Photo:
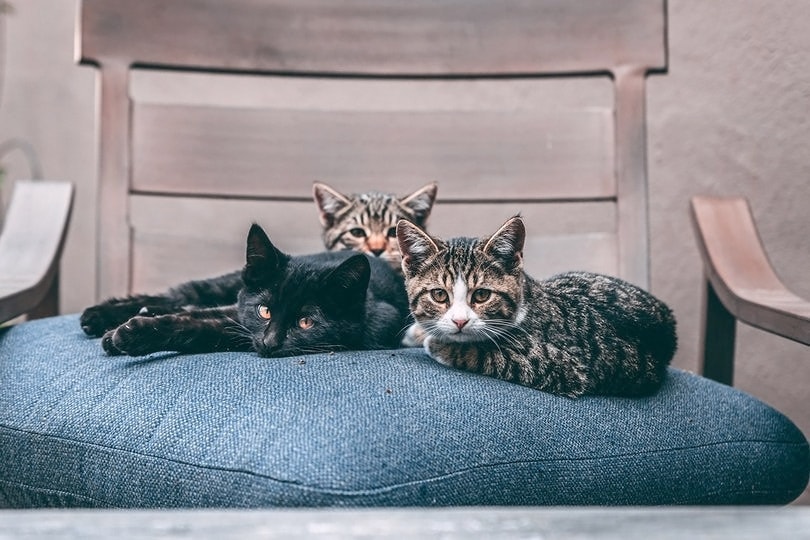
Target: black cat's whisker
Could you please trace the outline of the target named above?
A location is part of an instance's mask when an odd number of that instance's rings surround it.
[[[233,317],[231,316],[225,316],[224,319],[228,321],[233,325],[228,327],[229,330],[236,330],[244,333],[248,335],[252,334],[249,328]]]
[[[247,328],[240,324],[236,323],[235,324],[226,326],[224,328],[224,332],[228,334],[246,338],[246,339],[251,340],[253,335]]]

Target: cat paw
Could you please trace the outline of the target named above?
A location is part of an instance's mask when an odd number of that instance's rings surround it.
[[[140,304],[132,301],[111,299],[100,304],[85,309],[80,318],[80,325],[82,329],[88,336],[95,337],[103,336],[107,332],[116,328],[127,321],[143,309]]]
[[[432,337],[428,336],[424,337],[423,346],[426,353],[434,360],[438,363],[449,367],[453,367],[452,361],[446,358],[441,352],[441,346],[433,343]]]
[[[85,334],[92,337],[99,337],[120,324],[115,315],[115,310],[109,306],[103,305],[97,305],[84,310],[80,317],[80,325]]]
[[[113,337],[116,330],[109,330],[102,336],[101,341],[101,345],[106,354],[110,356],[116,356],[124,354],[113,344]]]
[[[178,313],[179,309],[173,306],[158,306],[150,305],[148,306],[144,306],[139,309],[136,316],[149,317],[157,317],[163,315]]]
[[[120,300],[112,299],[102,303],[85,309],[80,318],[80,326],[87,335],[93,337],[100,337],[122,325],[135,316],[148,317],[155,317],[176,312],[180,309],[175,306],[143,305],[139,300],[125,299]]]
[[[402,340],[402,346],[407,347],[418,347],[423,345],[426,338],[426,334],[423,328],[417,323],[413,323],[407,330]]]
[[[114,329],[106,333],[102,339],[102,347],[108,355],[114,356],[118,355],[141,356],[157,351],[164,350],[161,346],[165,340],[163,336],[165,335],[159,319],[149,316],[136,316]]]

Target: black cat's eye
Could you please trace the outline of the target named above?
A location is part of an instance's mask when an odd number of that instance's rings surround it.
[[[263,304],[259,304],[256,309],[257,309],[257,313],[260,318],[265,320],[269,320],[273,317],[270,310],[269,307]]]
[[[443,289],[437,288],[430,291],[431,298],[435,301],[439,303],[444,303],[448,301],[448,293]]]
[[[481,303],[485,302],[489,299],[491,295],[491,291],[487,289],[480,288],[473,291],[471,298],[473,303]]]
[[[387,236],[391,238],[395,238],[397,233],[396,232],[396,227],[390,227],[387,232]]]
[[[303,317],[298,320],[298,326],[302,329],[306,330],[312,328],[313,325],[314,327],[314,320],[310,317]]]
[[[356,237],[361,238],[366,236],[366,233],[364,229],[360,228],[352,228],[349,232],[351,235]]]

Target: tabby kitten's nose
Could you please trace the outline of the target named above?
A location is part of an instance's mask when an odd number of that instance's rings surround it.
[[[463,327],[470,321],[467,319],[453,319],[453,321],[460,331],[464,328]]]
[[[382,249],[372,249],[370,250],[373,255],[378,257],[386,250]]]

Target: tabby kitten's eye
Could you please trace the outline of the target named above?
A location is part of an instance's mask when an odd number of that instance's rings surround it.
[[[448,298],[448,293],[443,289],[437,288],[430,291],[431,298],[435,301],[439,303],[443,303],[447,302]]]
[[[395,238],[397,233],[396,232],[396,227],[390,227],[387,232],[387,236],[390,238]]]
[[[361,228],[354,228],[349,231],[352,236],[356,237],[361,238],[366,236],[365,230]]]
[[[257,313],[260,318],[265,320],[269,320],[273,317],[270,310],[269,307],[263,304],[259,304],[257,307]]]
[[[480,288],[473,291],[471,298],[473,303],[482,303],[488,300],[491,295],[491,291],[487,289]]]
[[[305,330],[310,329],[314,325],[314,321],[312,318],[308,317],[303,317],[299,319],[298,324],[300,328]]]

